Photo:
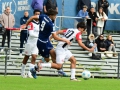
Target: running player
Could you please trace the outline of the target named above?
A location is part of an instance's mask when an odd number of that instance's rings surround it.
[[[37,66],[39,70],[43,67],[47,67],[52,68],[59,69],[61,68],[63,63],[65,62],[63,61],[68,61],[68,59],[71,63],[71,67],[70,65],[71,71],[71,76],[70,80],[75,81],[80,81],[76,79],[75,76],[76,60],[74,56],[72,54],[68,49],[68,45],[69,46],[67,43],[60,41],[59,40],[56,50],[56,63],[44,63],[38,62],[38,66]],[[58,31],[58,33],[64,34],[63,37],[63,38],[71,41],[72,41],[75,37],[79,45],[80,46],[85,49],[91,52],[93,51],[96,46],[95,46],[90,49],[85,46],[82,42],[82,40],[81,36],[84,31],[85,31],[86,27],[84,22],[81,22],[77,24],[77,29],[69,29],[61,31]],[[36,77],[35,73],[37,69],[35,68],[37,67],[33,68],[32,67],[31,71],[34,78],[36,78]]]
[[[31,60],[31,64],[29,66],[30,68],[34,67],[36,58],[38,54],[38,49],[36,44],[37,44],[38,37],[39,33],[39,29],[40,23],[39,25],[39,20],[33,20],[30,24],[29,22],[28,28],[29,32],[29,36],[27,42],[25,46],[25,55],[23,60],[22,63],[21,75],[24,79],[25,78],[28,76],[29,78],[33,78],[30,71],[29,71],[27,76],[25,73],[25,68],[28,60],[30,56],[32,56]],[[33,14],[35,15],[33,16],[40,15],[40,11],[38,10],[34,10]]]
[[[39,38],[37,42],[37,46],[39,50],[39,55],[40,53],[42,57],[43,57],[45,58],[41,60],[46,60],[44,61],[49,62],[50,58],[49,60],[49,55],[50,53],[53,62],[56,63],[56,55],[52,45],[49,39],[49,38],[52,33],[53,38],[56,40],[66,42],[68,44],[70,44],[70,41],[66,39],[58,37],[55,31],[55,29],[53,21],[55,21],[56,17],[56,16],[58,13],[57,11],[50,9],[49,9],[47,13],[47,15],[43,15],[45,14],[38,16],[33,16],[29,19],[25,25],[21,26],[22,28],[26,28],[31,21],[35,19],[39,19],[40,25]]]

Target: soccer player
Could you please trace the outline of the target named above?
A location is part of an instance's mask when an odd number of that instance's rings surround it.
[[[39,20],[37,19],[35,19],[31,21],[28,26],[29,34],[29,36],[26,44],[25,45],[25,55],[23,60],[22,63],[21,75],[24,79],[25,78],[28,76],[29,78],[33,78],[30,71],[29,70],[28,75],[25,75],[25,68],[28,60],[30,56],[32,56],[31,60],[31,64],[29,66],[30,68],[34,67],[36,58],[38,54],[38,49],[36,44],[37,44],[38,37],[39,33],[39,25],[40,27]],[[38,10],[34,10],[33,14],[35,15],[33,16],[40,15],[40,11]]]
[[[50,53],[53,62],[55,63],[56,61],[56,57],[55,50],[54,50],[52,45],[49,39],[50,35],[52,35],[52,36],[55,40],[62,41],[68,44],[70,44],[70,41],[66,39],[58,37],[55,31],[55,29],[53,21],[55,21],[56,17],[56,16],[58,13],[58,12],[52,9],[49,9],[47,13],[47,15],[43,15],[45,14],[38,16],[40,15],[36,16],[32,16],[27,22],[27,23],[20,27],[22,28],[26,28],[31,21],[35,19],[38,19],[40,23],[40,28],[39,35],[37,43],[38,51],[39,49],[39,54],[43,57],[45,58],[41,60],[48,62],[49,62],[50,58],[49,60],[49,55]]]
[[[80,81],[76,79],[75,76],[76,60],[74,56],[72,54],[68,49],[69,45],[65,42],[61,41],[59,41],[57,46],[56,49],[56,63],[44,63],[38,62],[38,66],[37,66],[39,70],[38,71],[43,67],[47,67],[51,68],[60,69],[62,66],[64,62],[64,61],[68,61],[68,59],[71,63],[71,67],[70,65],[71,71],[71,76],[70,80],[75,81]],[[84,31],[85,31],[86,27],[84,22],[81,22],[77,24],[77,29],[73,29],[71,28],[66,30],[60,31],[58,31],[58,33],[63,34],[63,38],[71,41],[75,38],[77,41],[79,45],[80,46],[85,49],[91,52],[93,51],[96,46],[96,45],[90,49],[85,46],[82,42],[82,40],[81,36]],[[32,68],[31,71],[34,78],[36,78],[36,76],[34,75],[37,69],[36,67],[34,68]]]

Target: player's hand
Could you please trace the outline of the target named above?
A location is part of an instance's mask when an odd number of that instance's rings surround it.
[[[90,52],[94,52],[94,47],[93,47],[88,51]]]
[[[70,41],[66,39],[65,42],[69,45],[72,43]]]
[[[26,24],[24,24],[20,26],[21,29],[25,29],[27,27]]]

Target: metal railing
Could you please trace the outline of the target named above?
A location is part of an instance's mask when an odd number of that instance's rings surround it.
[[[74,19],[85,19],[81,17],[66,16],[57,16],[56,19],[55,23],[55,27],[59,29],[60,30],[61,30],[63,18]],[[107,21],[120,21],[120,19],[107,19]],[[56,22],[58,18],[60,19],[59,22],[59,26],[57,26],[57,22]],[[93,21],[91,19],[91,34],[92,32],[92,25]],[[90,19],[92,18],[87,18]]]

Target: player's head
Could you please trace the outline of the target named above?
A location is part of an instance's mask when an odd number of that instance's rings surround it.
[[[51,9],[50,8],[46,14],[52,19],[50,20],[54,21],[56,19],[56,15],[59,13],[55,10]]]
[[[81,31],[82,34],[85,30],[86,28],[86,26],[84,22],[80,22],[77,24],[77,28],[80,32]]]
[[[29,16],[29,12],[28,11],[24,11],[24,16],[27,17]]]
[[[37,16],[35,15],[40,15],[41,12],[37,9],[36,8],[33,12],[34,15]]]

